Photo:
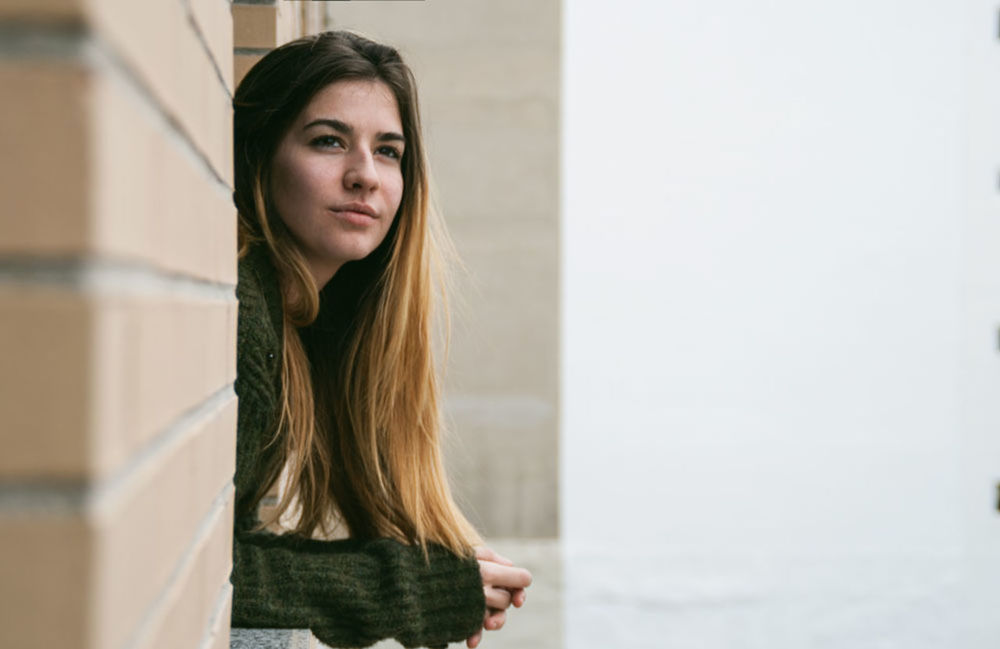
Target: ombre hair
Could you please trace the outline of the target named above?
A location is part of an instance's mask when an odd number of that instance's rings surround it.
[[[445,475],[440,446],[441,420],[431,324],[444,232],[430,207],[427,170],[414,77],[395,49],[340,30],[307,37],[280,46],[262,58],[239,84],[234,97],[234,169],[240,257],[255,245],[265,245],[278,273],[284,312],[280,413],[266,484],[262,484],[253,502],[258,503],[286,470],[286,488],[268,524],[294,509],[292,533],[305,536],[324,531],[331,512],[338,510],[352,537],[367,538],[386,536],[411,544],[438,543],[467,556],[480,537],[455,505]],[[388,86],[397,103],[406,143],[402,161],[403,192],[399,208],[383,243],[367,258],[344,264],[320,293],[303,255],[273,206],[270,195],[271,163],[279,143],[308,102],[322,89],[341,80],[377,80]]]

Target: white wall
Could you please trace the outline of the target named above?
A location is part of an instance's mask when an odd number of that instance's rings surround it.
[[[986,2],[875,0],[716,0],[712,2],[566,0],[564,19],[562,507],[566,561],[568,648],[994,648],[1000,640],[999,583],[982,580],[1000,561],[1000,540],[993,482],[1000,477],[1000,449],[987,431],[1000,432],[996,328],[1000,315],[995,258],[1000,248],[995,197],[998,147],[983,153],[991,113],[970,87],[1000,78],[996,57],[996,7]]]

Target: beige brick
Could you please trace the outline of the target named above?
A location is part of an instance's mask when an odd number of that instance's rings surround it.
[[[220,594],[228,599],[231,589],[228,579],[231,569],[232,527],[232,498],[225,509],[216,517],[212,531],[199,545],[196,558],[187,565],[167,594],[157,618],[137,646],[146,649],[172,649],[176,647],[198,647],[206,636],[217,634],[219,625],[228,628],[229,616],[225,609],[216,611]],[[211,616],[218,613],[222,620]]]
[[[0,6],[0,18],[6,19],[14,17],[32,19],[51,19],[58,18],[62,19],[72,17],[78,14],[80,0],[5,0]]]
[[[213,513],[214,499],[234,473],[236,408],[235,396],[220,410],[169,446],[135,475],[93,513],[95,578],[93,588],[96,647],[119,647],[139,630],[139,624],[150,612],[154,618],[159,613],[176,622],[175,606],[179,597],[197,597],[198,620],[189,620],[194,639],[202,637],[216,596],[229,574],[233,489],[229,487],[225,504]],[[195,538],[199,527],[210,513],[209,530],[200,538]],[[178,642],[169,646],[197,646],[191,643]]]
[[[133,257],[152,262],[162,269],[228,283],[236,282],[235,248],[236,244],[235,211],[229,189],[217,181],[181,141],[166,131],[166,126],[151,117],[117,75],[97,74],[94,83],[92,133],[93,187],[92,216],[94,223],[89,250],[116,257]],[[218,138],[231,143],[231,127],[227,124]]]
[[[238,48],[273,48],[278,42],[278,29],[279,5],[251,5],[235,4],[233,8],[233,32],[234,46]]]
[[[36,518],[2,513],[0,517],[0,537],[3,541],[3,550],[0,554],[0,647],[24,649],[49,649],[53,647],[81,647],[81,639],[90,636],[89,601],[86,594],[86,584],[90,582],[92,557],[91,540],[81,519],[45,517]]]
[[[208,643],[207,645],[203,644],[198,646],[207,649],[229,649],[230,645],[230,627],[232,600],[232,589],[231,585],[227,590],[226,596],[219,615],[215,620],[213,627],[203,641]]]
[[[93,434],[99,441],[92,460],[94,471],[104,474],[121,464],[130,454],[167,426],[183,412],[233,380],[235,372],[235,334],[236,302],[135,297],[131,298],[103,298],[95,313],[95,360],[92,370],[92,380],[95,385]]]
[[[5,359],[0,396],[6,423],[0,430],[0,474],[12,478],[105,476],[122,465],[128,457],[183,413],[235,378],[235,300],[192,299],[181,296],[129,296],[81,295],[68,289],[0,285],[0,351]],[[60,408],[51,407],[52,394],[60,394]]]
[[[214,70],[209,56],[199,42],[186,14],[184,4],[175,0],[151,0],[139,3],[122,0],[94,0],[93,10],[85,15],[103,39],[107,40],[139,77],[165,111],[178,121],[181,128],[227,183],[232,184],[231,145],[224,136],[231,111],[228,89]]]
[[[8,478],[31,477],[41,470],[53,475],[69,476],[78,475],[91,452],[90,440],[86,434],[91,417],[89,372],[94,352],[90,345],[94,326],[90,306],[82,296],[32,287],[20,289],[0,285],[0,357],[4,358],[3,370],[0,374],[0,412],[4,412],[4,422],[0,429],[0,474]],[[58,395],[58,407],[53,407],[53,395]]]
[[[195,145],[210,160],[220,177],[231,186],[232,182],[231,140],[225,135],[231,130],[231,104],[228,90],[219,78],[187,19],[182,3],[175,0],[151,0],[139,3],[126,0],[100,0],[101,10],[96,10],[92,18],[101,34],[126,58],[168,113],[176,119]]]
[[[237,87],[246,74],[262,57],[262,55],[237,54],[234,58],[234,81]]]
[[[227,500],[220,505],[214,501],[234,472],[235,397],[163,448],[157,456],[128,475],[112,493],[101,497],[95,506],[63,514],[30,509],[21,513],[4,512],[0,517],[0,535],[6,547],[0,558],[0,646],[25,648],[72,647],[95,649],[123,646],[158,600],[163,603],[164,614],[171,615],[176,597],[198,597],[200,624],[193,637],[200,638],[229,571],[233,491],[231,485],[226,491]],[[201,538],[195,538],[199,524],[211,514],[210,524]],[[183,643],[168,646],[197,646]]]
[[[98,38],[107,42],[171,116],[227,183],[232,186],[231,143],[223,137],[229,128],[231,113],[229,88],[214,70],[211,58],[202,46],[189,19],[186,3],[175,0],[147,0],[143,2],[128,0],[44,0],[37,10],[22,0],[16,0],[13,7],[0,7],[0,18],[25,18],[44,17],[40,12],[48,12],[69,20],[78,20],[93,28]],[[227,58],[219,67],[225,70],[230,64]]]
[[[222,73],[228,87],[232,92],[233,84],[232,72],[233,28],[233,19],[232,8],[229,2],[225,0],[189,0],[192,13],[218,67]]]
[[[0,250],[40,250],[60,253],[75,250],[88,235],[87,222],[79,216],[89,202],[91,174],[87,164],[90,77],[78,65],[40,61],[0,60],[0,88],[4,88],[4,99],[0,105],[0,151],[9,152],[0,157],[0,211],[5,217],[0,220]]]
[[[228,188],[220,184],[165,123],[154,116],[116,72],[89,68],[74,62],[7,62],[0,63],[0,85],[9,91],[0,125],[0,150],[17,151],[19,155],[0,158],[1,211],[14,217],[0,220],[0,253],[75,255],[94,254],[145,261],[169,271],[232,284],[236,279],[235,253],[218,254],[235,250],[235,214]],[[231,143],[231,128],[226,126],[218,138]]]

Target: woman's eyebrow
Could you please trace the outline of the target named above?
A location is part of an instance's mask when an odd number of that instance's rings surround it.
[[[397,141],[405,144],[405,137],[401,134],[394,132],[386,132],[378,135],[377,140],[381,142],[388,141]]]
[[[354,131],[353,127],[339,120],[326,118],[319,118],[310,122],[303,127],[304,131],[316,126],[327,126],[348,136],[354,135]],[[402,134],[395,132],[385,132],[377,136],[377,141],[397,141],[405,144],[405,138]]]
[[[316,126],[324,125],[334,129],[347,135],[352,135],[354,130],[351,126],[339,120],[326,118],[320,118],[310,122],[303,127],[303,131]]]

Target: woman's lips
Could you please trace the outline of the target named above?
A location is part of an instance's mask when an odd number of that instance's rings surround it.
[[[366,204],[356,203],[351,203],[330,208],[331,212],[341,219],[355,225],[363,226],[374,222],[377,218],[375,210]]]

